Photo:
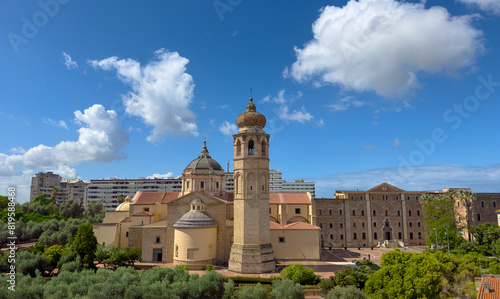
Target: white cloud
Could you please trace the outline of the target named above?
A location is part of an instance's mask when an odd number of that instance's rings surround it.
[[[69,130],[69,129],[66,123],[62,120],[57,121],[49,118],[44,118],[43,121],[43,123],[48,124],[54,127],[61,127],[67,130]]]
[[[324,127],[325,124],[323,119],[321,118],[317,123],[319,127]]]
[[[232,136],[232,135],[237,133],[238,129],[238,127],[234,124],[227,121],[224,122],[224,123],[219,126],[219,131],[223,134],[227,136]]]
[[[158,174],[156,173],[150,176],[148,176],[145,178],[151,179],[155,179],[159,178],[164,179],[173,178],[174,176],[172,172],[169,172],[165,174]]]
[[[71,56],[63,51],[62,53],[64,57],[64,65],[69,69],[74,69],[78,68],[78,66],[77,62],[72,60]]]
[[[268,95],[261,100],[261,103],[273,103],[279,106],[276,110],[276,112],[280,119],[284,122],[291,121],[296,121],[302,123],[309,121],[314,117],[310,113],[306,111],[306,109],[303,105],[300,110],[291,110],[289,106],[297,99],[302,97],[303,93],[299,91],[297,93],[295,96],[291,96],[285,97],[285,89],[280,89],[276,97],[271,97],[271,95]]]
[[[171,52],[161,49],[155,52],[157,60],[142,66],[137,61],[130,59],[119,59],[115,56],[98,61],[94,60],[89,61],[94,68],[100,68],[107,71],[116,69],[118,78],[129,85],[133,89],[122,98],[128,114],[140,117],[144,123],[154,127],[147,139],[151,142],[161,142],[165,135],[186,135],[199,136],[195,121],[196,115],[188,108],[192,101],[194,85],[192,76],[186,73],[186,66],[189,60],[181,56],[176,52]]]
[[[498,183],[500,180],[500,165],[481,166],[441,165],[427,166],[422,166],[407,168],[401,168],[395,167],[370,170],[362,172],[332,174],[327,177],[317,178],[307,178],[307,181],[316,181],[316,194],[320,197],[333,197],[334,190],[365,190],[384,182],[388,183],[405,190],[412,191],[435,191],[450,187],[454,188],[465,187],[472,188],[472,192],[500,192],[500,187]]]
[[[475,5],[479,7],[480,9],[490,13],[500,14],[500,1],[496,0],[459,0],[459,1],[469,5]]]
[[[15,154],[22,154],[26,152],[26,150],[21,146],[13,148],[12,148],[8,151]]]
[[[35,169],[45,169],[77,164],[81,162],[109,162],[126,158],[122,150],[124,146],[129,140],[128,135],[122,130],[120,121],[115,111],[110,110],[106,111],[103,106],[96,104],[82,112],[80,111],[75,111],[75,122],[83,126],[78,130],[79,134],[79,141],[63,141],[52,147],[41,144],[28,150],[21,154],[15,155],[7,155],[0,152],[0,176],[12,176],[17,174],[24,169],[34,170]]]
[[[412,93],[415,89],[419,88],[418,77],[421,73],[441,73],[454,74],[462,68],[471,66],[476,56],[482,49],[481,32],[471,26],[471,16],[452,17],[447,10],[441,7],[433,7],[426,9],[423,3],[398,2],[394,0],[351,0],[343,7],[327,6],[322,9],[319,17],[313,24],[314,39],[306,43],[302,49],[295,47],[297,60],[289,69],[285,69],[284,75],[289,75],[299,82],[314,80],[314,85],[337,84],[347,89],[358,91],[374,91],[383,97],[397,97]]]
[[[347,96],[338,100],[334,103],[333,104],[325,105],[330,111],[336,111],[336,112],[340,111],[344,111],[350,108],[351,107],[360,107],[365,105],[365,103],[361,101],[357,100],[355,100],[353,96]]]
[[[394,138],[393,142],[393,146],[398,147],[404,145],[404,142],[397,138]]]

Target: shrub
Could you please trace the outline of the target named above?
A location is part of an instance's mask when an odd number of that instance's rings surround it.
[[[205,269],[207,270],[205,271],[214,271],[215,270],[215,266],[211,265],[206,265]]]
[[[279,299],[304,299],[304,293],[302,288],[299,283],[295,283],[289,279],[285,278],[280,280],[273,281],[273,288],[271,294],[272,298]]]
[[[177,265],[175,268],[180,270],[189,271],[189,266],[187,265]]]
[[[353,286],[342,287],[338,286],[337,286],[328,293],[327,298],[328,299],[368,299],[368,297],[364,292]]]
[[[294,264],[287,267],[283,270],[281,274],[283,278],[287,278],[293,281],[294,282],[301,284],[316,284],[318,279],[314,273],[313,269],[308,267],[304,267],[303,265],[299,264]]]
[[[267,297],[267,292],[262,286],[259,282],[255,286],[251,287],[247,286],[241,287],[237,293],[237,298],[242,299],[266,299]]]
[[[232,299],[236,293],[236,290],[234,281],[230,279],[227,283],[224,284],[224,294],[222,298],[225,299]]]

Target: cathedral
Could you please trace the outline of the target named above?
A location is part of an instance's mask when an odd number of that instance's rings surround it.
[[[182,174],[182,190],[178,192],[137,192],[133,198],[129,197],[112,212],[107,212],[103,224],[94,224],[94,231],[99,243],[111,244],[122,249],[131,246],[139,246],[142,250],[142,261],[172,263],[176,265],[187,265],[192,269],[198,269],[210,265],[227,266],[229,270],[239,273],[261,273],[275,271],[275,260],[320,260],[320,228],[312,224],[312,198],[310,193],[269,193],[269,136],[264,130],[266,123],[266,117],[257,111],[251,97],[245,111],[237,117],[237,124],[240,130],[233,136],[234,156],[234,193],[226,193],[224,188],[226,173],[217,161],[211,158],[205,141],[199,156],[188,164]]]

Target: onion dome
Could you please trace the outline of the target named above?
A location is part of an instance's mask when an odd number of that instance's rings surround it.
[[[266,119],[264,115],[260,113],[256,112],[256,107],[254,103],[253,104],[253,99],[251,96],[250,101],[250,102],[247,106],[246,112],[245,112],[241,114],[237,117],[237,124],[239,128],[255,126],[262,128],[264,128],[266,124]]]
[[[198,158],[189,163],[187,167],[183,170],[186,171],[207,170],[212,170],[223,171],[223,169],[218,162],[210,157],[206,144],[205,140],[203,148]]]

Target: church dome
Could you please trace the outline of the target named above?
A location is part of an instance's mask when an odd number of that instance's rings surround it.
[[[205,213],[197,211],[192,211],[192,210],[182,216],[173,226],[178,228],[183,227],[208,227],[217,226],[217,223],[207,215]]]
[[[130,206],[131,200],[130,196],[127,196],[125,199],[125,201],[123,203],[119,204],[115,210],[116,211],[130,211]]]
[[[264,115],[260,113],[256,112],[256,107],[254,103],[253,102],[253,98],[250,98],[250,102],[247,106],[246,112],[245,112],[241,114],[237,117],[237,124],[239,128],[251,126],[256,126],[262,128],[264,128],[266,124],[266,119]]]
[[[204,145],[199,157],[188,164],[184,171],[208,170],[224,171],[223,170],[223,169],[218,162],[210,157],[208,150],[206,146],[206,142],[205,140]]]

